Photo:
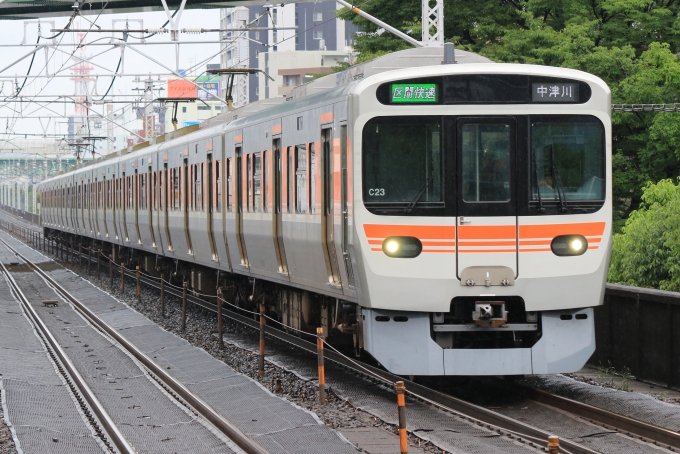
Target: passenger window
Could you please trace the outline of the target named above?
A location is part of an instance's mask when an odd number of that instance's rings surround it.
[[[539,190],[541,201],[558,202],[561,196],[567,201],[575,200],[588,201],[603,200],[605,192],[604,176],[604,130],[598,119],[583,117],[531,117],[531,179],[532,183],[531,200],[536,202],[539,198]]]
[[[226,185],[227,195],[226,193],[227,212],[232,212],[232,205],[233,203],[232,198],[233,166],[233,158],[228,158],[226,161],[226,169],[225,169],[227,177]]]
[[[462,173],[463,201],[468,203],[481,202],[508,202],[511,198],[511,150],[510,146],[511,134],[511,128],[509,124],[495,124],[483,123],[477,124],[467,123],[462,126]]]
[[[267,181],[268,175],[267,170],[268,160],[268,155],[267,151],[262,151],[262,165],[261,163],[262,170],[262,181],[261,185],[262,189],[261,188],[262,196],[262,212],[267,212]]]
[[[246,159],[247,161],[246,177],[247,183],[247,211],[250,212],[252,211],[253,203],[253,192],[252,169],[252,161],[253,155],[249,154]]]
[[[310,156],[309,165],[309,213],[314,215],[316,206],[316,169],[315,165],[316,163],[315,148],[313,143],[309,143],[309,158]]]
[[[363,131],[363,166],[364,178],[363,197],[365,202],[379,204],[384,207],[393,206],[395,211],[408,212],[416,206],[443,202],[442,179],[442,117],[406,116],[397,117],[377,117],[367,123]]]
[[[214,164],[216,196],[215,204],[216,212],[222,212],[222,182],[223,180],[221,172],[221,163],[218,159]]]
[[[296,184],[296,212],[301,214],[306,213],[307,203],[307,169],[306,165],[307,159],[306,153],[307,153],[306,145],[299,145],[295,147],[296,151],[296,166],[295,170]]]
[[[180,187],[179,168],[173,169],[173,209],[176,211],[180,209]]]
[[[262,212],[262,153],[255,153],[253,156],[253,212]]]

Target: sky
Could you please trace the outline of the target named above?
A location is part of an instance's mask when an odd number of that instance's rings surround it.
[[[6,67],[34,49],[38,36],[38,21],[0,21],[0,43],[1,48],[0,71],[0,140],[19,136],[6,133],[62,135],[67,134],[66,116],[74,115],[74,104],[54,102],[57,96],[74,96],[76,84],[71,79],[72,71],[68,68],[76,63],[80,54],[73,43],[80,38],[77,33],[65,33],[54,40],[59,49],[38,50],[30,71],[31,76],[39,75],[44,77],[24,79],[31,64],[31,55],[10,68]],[[122,39],[122,34],[88,32],[83,39],[87,43],[108,44],[103,46],[88,45],[83,52],[84,56],[91,56],[108,51],[91,59],[95,80],[91,83],[92,99],[97,100],[107,91],[121,56],[121,50],[110,45],[112,36]],[[157,12],[117,14],[83,15],[103,29],[124,28],[127,19],[130,29],[161,28],[167,20],[166,13]],[[194,69],[188,73],[197,76],[204,72],[208,63],[219,63],[220,44],[180,44],[179,49],[179,69]],[[139,75],[146,80],[151,73],[157,87],[165,87],[168,78],[177,78],[167,70],[127,47],[120,72]],[[170,33],[155,36],[135,48],[173,70],[177,70],[175,45],[158,45],[153,43],[171,43]],[[220,28],[220,10],[189,10],[183,11],[178,28]],[[122,129],[137,130],[143,126],[131,110],[131,104],[115,103],[116,120],[116,134],[128,134]],[[116,101],[132,101],[131,95],[140,95],[134,88],[143,88],[145,84],[134,81],[134,77],[116,78],[110,93]],[[69,16],[43,19],[40,24],[42,37],[53,36],[51,20],[58,29],[67,26]],[[190,34],[180,33],[178,41],[218,41],[218,33]],[[95,29],[86,19],[77,18],[71,28],[82,29]],[[22,84],[21,96],[29,97],[21,102],[11,97]],[[104,116],[104,106],[95,104],[92,108]],[[130,36],[127,42],[141,42]],[[165,92],[157,92],[155,97],[163,97]],[[62,140],[50,136],[47,140]],[[30,118],[38,116],[55,118]],[[41,38],[40,43],[50,42]],[[31,140],[38,137],[26,136]]]

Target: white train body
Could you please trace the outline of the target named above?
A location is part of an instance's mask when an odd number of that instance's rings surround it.
[[[538,374],[577,371],[595,349],[593,307],[602,304],[611,242],[611,144],[610,91],[604,82],[591,75],[570,69],[510,64],[493,64],[474,54],[458,52],[459,64],[441,65],[441,49],[414,49],[399,52],[297,88],[290,100],[268,100],[219,116],[186,135],[173,134],[135,150],[74,169],[43,182],[41,222],[48,232],[74,235],[137,251],[139,257],[164,257],[205,270],[216,269],[235,279],[252,278],[303,296],[272,304],[283,323],[295,319],[300,327],[320,323],[331,332],[353,333],[355,343],[393,373],[408,375],[493,375]],[[324,306],[320,311],[310,307],[315,301]]]

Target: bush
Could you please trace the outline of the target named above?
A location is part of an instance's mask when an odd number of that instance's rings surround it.
[[[669,179],[662,180],[655,184],[649,183],[643,188],[642,203],[639,209],[631,213],[620,234],[614,234],[612,255],[608,277],[609,282],[635,286],[674,291],[680,291],[680,177],[677,185]]]

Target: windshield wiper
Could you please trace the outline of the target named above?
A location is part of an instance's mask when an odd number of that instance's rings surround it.
[[[551,144],[551,171],[559,201],[560,206],[559,211],[564,212],[569,211],[569,207],[566,200],[566,197],[559,173],[555,164],[554,150],[554,146],[555,145]]]
[[[543,207],[543,203],[540,190],[540,186],[538,182],[538,175],[536,161],[536,156],[535,152],[532,152],[533,177],[533,182],[535,186],[537,192],[538,204],[538,212],[543,213],[547,210]]]
[[[430,185],[434,178],[434,172],[431,172],[431,175],[426,180],[412,201],[404,208],[397,212],[410,213],[414,207]]]

